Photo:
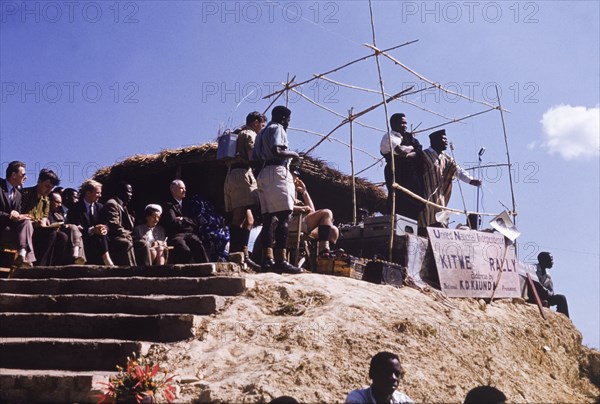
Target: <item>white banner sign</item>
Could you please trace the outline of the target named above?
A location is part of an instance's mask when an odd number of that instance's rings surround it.
[[[503,298],[520,297],[520,284],[517,270],[518,266],[513,245],[505,247],[505,238],[502,234],[438,228],[427,228],[433,251],[442,291],[449,297],[459,297],[490,298],[496,289],[494,297]]]

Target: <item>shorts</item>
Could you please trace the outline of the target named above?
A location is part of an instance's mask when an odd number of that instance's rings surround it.
[[[284,211],[289,211],[293,210],[295,195],[295,187],[293,182],[292,175],[286,166],[272,165],[263,167],[257,179],[258,185],[258,194],[262,213],[274,213]]]
[[[231,169],[227,174],[224,185],[224,196],[225,208],[228,213],[235,209],[253,206],[258,203],[257,194],[257,183],[251,169],[238,168],[236,169]]]
[[[296,214],[293,214],[291,219],[288,225],[290,231],[296,231],[298,228],[298,221],[299,215],[295,213]],[[306,219],[307,215],[308,214],[303,214],[302,216],[302,220],[300,224],[300,231],[305,234],[308,234],[308,227]]]

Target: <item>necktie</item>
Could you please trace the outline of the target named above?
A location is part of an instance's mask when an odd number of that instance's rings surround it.
[[[15,188],[13,187],[9,193],[9,204],[12,210],[13,209],[15,208],[14,195],[15,197]]]
[[[94,205],[92,204],[90,204],[89,211],[90,224],[95,225],[94,214]]]

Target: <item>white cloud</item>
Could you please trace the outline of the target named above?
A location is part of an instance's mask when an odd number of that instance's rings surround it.
[[[543,126],[544,136],[542,146],[552,154],[559,153],[563,158],[568,160],[580,157],[594,157],[600,155],[600,109],[597,105],[595,108],[588,108],[581,106],[561,105],[550,108],[544,113],[540,122]]]

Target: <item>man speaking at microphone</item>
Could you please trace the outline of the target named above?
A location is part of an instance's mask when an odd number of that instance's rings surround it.
[[[423,188],[423,197],[429,201],[441,206],[447,206],[450,199],[452,188],[452,181],[456,174],[458,179],[475,186],[481,186],[481,181],[477,179],[473,179],[466,171],[459,166],[453,158],[444,152],[448,146],[445,130],[442,129],[434,132],[429,135],[430,141],[430,147],[423,151],[423,172],[422,176]],[[432,226],[439,227],[440,225],[437,221],[435,216],[441,209],[430,205],[426,205],[419,215],[418,225],[422,227]]]

